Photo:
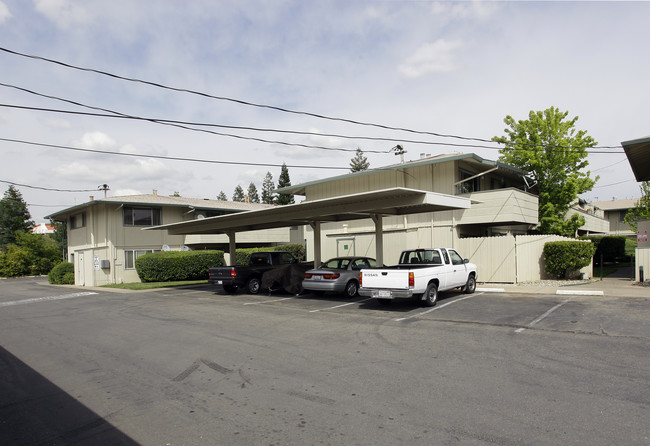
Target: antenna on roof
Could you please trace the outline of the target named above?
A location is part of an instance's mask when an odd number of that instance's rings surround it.
[[[402,146],[398,144],[389,151],[395,151],[395,155],[400,155],[400,163],[403,164],[404,162],[404,154],[408,152],[404,150]]]

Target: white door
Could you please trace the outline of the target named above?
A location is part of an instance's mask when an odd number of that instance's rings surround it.
[[[337,239],[337,256],[355,256],[355,238],[346,238],[344,239]]]
[[[451,262],[451,270],[452,272],[449,277],[454,284],[450,286],[465,286],[467,279],[467,268],[462,258],[456,251],[452,250],[448,250],[449,255]]]

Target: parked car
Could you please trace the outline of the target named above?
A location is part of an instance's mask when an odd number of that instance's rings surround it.
[[[261,280],[264,273],[280,266],[285,265],[298,263],[298,260],[293,257],[289,252],[281,251],[264,251],[251,254],[248,265],[229,266],[213,267],[209,268],[209,282],[214,285],[219,285],[223,286],[224,290],[229,293],[235,293],[239,289],[243,289],[252,294],[258,294],[261,288]]]
[[[347,297],[353,297],[357,295],[359,286],[359,271],[364,268],[372,268],[376,266],[375,259],[367,257],[348,256],[333,258],[325,262],[318,268],[309,270],[305,272],[302,285],[304,289],[318,293],[327,292],[342,294]]]

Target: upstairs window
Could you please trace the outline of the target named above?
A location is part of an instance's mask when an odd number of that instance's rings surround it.
[[[123,208],[123,222],[124,226],[156,226],[161,224],[161,209],[157,208],[150,208],[126,207]]]
[[[477,175],[477,174],[466,171],[462,169],[459,170],[460,181],[463,183],[458,184],[458,192],[459,194],[475,192],[480,191],[480,178],[482,177],[477,177],[470,180],[465,181],[463,181],[467,179]]]
[[[76,229],[81,228],[86,226],[86,216],[85,212],[81,212],[83,213],[78,213],[70,216],[70,228],[72,229]]]

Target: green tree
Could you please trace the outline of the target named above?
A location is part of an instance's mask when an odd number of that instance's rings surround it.
[[[354,158],[350,162],[350,171],[354,173],[355,172],[366,170],[369,168],[370,164],[366,157],[363,154],[361,148],[357,148]]]
[[[222,191],[220,191],[217,197],[217,200],[226,201],[228,201],[228,199],[224,192]]]
[[[274,200],[273,193],[274,195],[275,186],[273,180],[273,175],[268,171],[263,181],[261,199],[262,203],[267,204],[273,204]]]
[[[31,216],[26,204],[20,192],[11,184],[0,202],[0,249],[4,249],[8,245],[16,242],[16,233],[30,232],[30,228],[34,226],[34,222],[31,220]]]
[[[232,201],[239,202],[243,202],[245,201],[245,197],[244,192],[241,186],[237,185],[234,191],[233,198],[232,196]]]
[[[247,194],[249,198],[249,202],[252,203],[258,203],[260,202],[260,198],[256,187],[254,183],[252,182],[251,182],[248,187]]]
[[[286,187],[291,186],[291,183],[288,170],[286,163],[283,163],[280,174],[278,182],[278,188],[282,188]],[[292,194],[288,194],[278,193],[276,200],[277,205],[283,205],[294,204],[294,199]]]
[[[583,130],[576,131],[575,126],[578,116],[565,121],[569,112],[560,112],[555,106],[543,111],[530,111],[528,120],[516,120],[509,115],[503,120],[508,127],[504,129],[506,135],[501,137],[494,136],[492,140],[504,144],[499,161],[518,167],[530,173],[539,190],[539,232],[569,236],[573,236],[579,227],[584,225],[584,218],[575,213],[566,221],[565,217],[578,195],[591,190],[598,178],[592,179],[588,170],[585,174],[582,170],[588,166],[587,149],[596,145],[596,141]]]
[[[16,243],[7,246],[5,250],[0,256],[0,275],[8,277],[47,274],[54,266],[62,261],[61,253],[55,241],[49,235],[33,234],[30,232],[16,232]]]
[[[650,219],[650,181],[643,181],[640,187],[642,195],[638,202],[636,203],[635,207],[629,210],[624,217],[624,221],[631,227],[634,232],[636,232],[638,228],[638,220]]]
[[[51,237],[57,245],[58,251],[61,255],[62,260],[67,259],[67,225],[65,222],[61,222],[50,220],[50,224],[55,227],[55,232],[51,236]]]

